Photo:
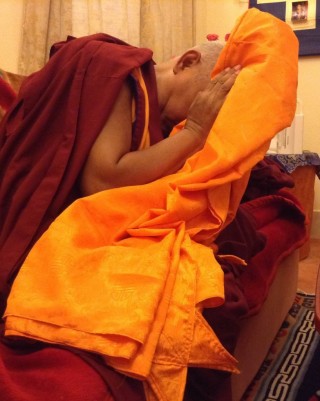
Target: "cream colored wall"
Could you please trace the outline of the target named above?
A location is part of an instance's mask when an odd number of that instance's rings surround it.
[[[197,43],[205,41],[207,33],[214,33],[219,35],[219,39],[223,41],[226,34],[232,29],[237,18],[248,9],[248,1],[232,0],[195,0],[196,28],[196,41]]]
[[[18,59],[21,37],[22,20],[23,0],[0,0],[0,67],[6,70],[17,73],[18,65]]]
[[[304,149],[320,154],[320,82],[320,56],[300,57],[299,66],[299,76],[298,97],[303,101],[304,123],[304,139],[303,143]],[[311,235],[313,237],[320,238],[320,180],[316,178],[315,183],[315,193],[314,212],[313,225]]]
[[[304,135],[303,146],[304,150],[308,150],[320,154],[320,60],[320,56],[310,56],[299,58],[299,77],[298,96],[301,100],[303,105],[304,121]],[[230,32],[236,20],[241,14],[247,10],[248,1],[234,0],[196,0],[195,11],[197,15],[196,28],[196,42],[204,41],[208,33],[215,33],[219,35],[219,39],[223,41],[226,34]],[[320,180],[316,179],[315,186],[314,223],[313,232],[315,236],[319,236],[320,223],[319,219],[320,209]]]

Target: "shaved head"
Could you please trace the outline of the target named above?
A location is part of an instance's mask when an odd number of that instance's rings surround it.
[[[215,65],[224,46],[221,42],[217,41],[208,41],[191,48],[201,53],[201,60],[202,66],[201,71],[195,79],[203,79],[205,75],[211,77],[211,73]]]

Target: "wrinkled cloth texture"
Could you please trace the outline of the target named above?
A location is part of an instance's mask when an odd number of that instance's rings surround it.
[[[268,157],[266,156],[262,161],[258,162],[251,172],[247,187],[244,195],[242,199],[242,203],[256,199],[257,197],[268,196],[272,194],[276,193],[276,191],[285,187],[288,188],[293,188],[295,184],[294,185],[294,180],[290,174],[280,165]]]
[[[15,343],[14,347],[8,345],[0,341],[0,352],[1,356],[0,361],[0,377],[1,399],[4,401],[37,401],[41,400],[52,401],[60,400],[99,401],[114,401],[116,400],[100,375],[95,372],[89,364],[84,362],[82,358],[70,351],[38,343],[29,343],[27,347],[25,343]],[[119,380],[117,390],[121,389]],[[124,397],[128,394],[122,390]],[[134,398],[125,398],[130,400],[134,401]],[[127,388],[124,386],[123,390]]]
[[[22,336],[75,347],[102,354],[107,364],[119,371],[144,380],[144,387],[147,400],[182,400],[185,386],[188,366],[206,367],[219,370],[236,371],[236,362],[223,346],[201,313],[204,308],[215,308],[224,302],[223,272],[210,247],[224,227],[233,220],[245,189],[251,168],[262,159],[273,136],[292,122],[296,101],[298,43],[291,29],[283,22],[270,15],[251,8],[240,18],[221,55],[212,76],[229,65],[242,64],[242,70],[223,107],[210,133],[204,149],[191,157],[178,173],[146,185],[105,191],[73,202],[51,225],[31,250],[14,283],[6,312],[6,335]],[[264,118],[264,111],[268,109],[268,120]],[[240,260],[230,255],[229,261]]]
[[[4,79],[1,75],[1,70],[0,73],[0,103],[1,115],[3,115],[5,111],[7,111],[9,107],[15,99],[16,95],[16,94],[10,84],[4,80]]]
[[[307,227],[308,221],[302,206],[296,198],[288,191],[281,189],[274,194],[260,198],[244,203],[243,208],[255,219],[258,232],[266,237],[266,242],[264,251],[253,257],[250,263],[250,269],[246,269],[246,274],[242,275],[239,279],[244,290],[244,294],[249,306],[248,317],[258,313],[268,294],[269,289],[277,272],[277,267],[282,259],[287,256],[293,251],[303,245],[308,240]],[[280,233],[291,233],[288,235],[284,235]]]
[[[9,290],[23,260],[34,243],[63,209],[80,196],[77,183],[79,173],[95,140],[106,121],[124,80],[140,66],[148,93],[150,114],[149,119],[150,144],[162,139],[154,69],[151,50],[136,48],[106,34],[96,34],[73,41],[73,38],[55,45],[52,57],[43,69],[24,79],[17,98],[4,118],[0,127],[0,308],[2,315]],[[140,142],[145,120],[145,102],[138,85],[132,85],[137,89],[136,118],[133,129],[132,147],[135,151]]]
[[[221,232],[216,241],[218,248],[219,262],[224,272],[225,302],[221,307],[204,309],[203,314],[207,321],[229,352],[233,353],[239,336],[242,320],[247,319],[259,312],[266,298],[281,261],[292,252],[300,247],[308,239],[306,218],[299,201],[284,189],[293,185],[289,175],[276,163],[266,158],[254,167],[251,172],[249,182],[234,220]],[[193,401],[199,399],[203,401],[232,401],[231,384],[231,375],[227,372],[194,367],[188,369],[188,374],[184,401]],[[236,263],[231,263],[220,256],[231,253],[247,261],[247,266],[242,266]]]
[[[269,289],[277,272],[277,267],[282,260],[292,252],[303,245],[308,239],[308,226],[309,222],[306,216],[306,212],[297,198],[288,190],[294,187],[294,181],[292,177],[276,160],[267,156],[252,169],[246,190],[241,202],[241,211],[251,218],[256,229],[257,235],[265,239],[263,252],[259,252],[251,258],[245,273],[238,278],[242,285],[244,294],[248,304],[248,316],[258,313],[268,294]],[[228,235],[228,229],[220,236],[230,238],[234,235]],[[227,241],[224,246],[227,250],[233,247]]]
[[[163,139],[159,127],[159,116],[153,63],[150,50],[135,48],[107,35],[97,34],[74,41],[70,38],[53,46],[49,63],[44,69],[27,78],[4,72],[3,77],[10,86],[10,95],[18,91],[22,81],[28,86],[22,88],[2,124],[0,157],[3,176],[1,182],[1,213],[0,282],[1,310],[3,310],[11,283],[25,256],[37,238],[66,205],[79,195],[76,182],[79,169],[99,131],[98,124],[103,124],[105,115],[111,107],[124,79],[129,75],[135,95],[135,118],[133,127],[132,150],[140,148],[146,128],[151,144]],[[114,371],[105,365],[94,363],[95,359],[83,353],[76,358],[69,357],[70,352],[57,347],[39,345],[30,347],[30,343],[20,344],[18,353],[15,342],[6,342],[1,338],[0,351],[2,363],[0,369],[2,378],[0,387],[5,401],[37,401],[44,398],[55,400],[60,396],[69,399],[83,399],[78,395],[83,391],[83,397],[96,394],[96,400],[102,399],[110,393],[115,401],[121,401],[122,397],[135,401],[144,401],[142,384]],[[69,98],[69,106],[79,107],[78,114],[68,117],[68,109],[61,104],[61,98]],[[145,124],[146,95],[143,88],[148,90],[149,108],[153,110],[149,118],[149,125]],[[46,169],[53,161],[60,166],[68,165],[69,177],[58,169]],[[66,382],[73,382],[73,376],[83,384],[78,392],[68,386]],[[15,113],[21,102],[29,104],[22,117]],[[71,367],[67,372],[50,362],[49,358]],[[143,89],[139,81],[138,66],[142,63]],[[95,95],[104,101],[101,110],[95,102]],[[81,358],[88,362],[96,370],[87,375],[88,366]],[[41,118],[42,124],[36,126],[31,122]],[[79,115],[84,113],[89,120],[84,121]],[[33,143],[41,143],[43,148],[33,147]],[[13,204],[9,194],[13,194],[17,203]],[[37,220],[39,212],[43,213],[43,220]],[[79,79],[79,85],[69,85]],[[7,96],[7,85],[2,93]],[[24,365],[21,370],[22,350]],[[50,380],[50,398],[47,390]],[[8,133],[13,124],[17,127]],[[102,388],[100,375],[105,383]],[[29,118],[29,124],[22,122]],[[32,201],[27,202],[32,193]],[[0,325],[1,335],[4,328]],[[47,366],[39,370],[38,366]],[[39,186],[38,191],[31,192]],[[51,197],[54,192],[57,198]],[[108,100],[111,104],[106,108]],[[73,131],[69,131],[73,123]],[[25,177],[23,181],[17,177]],[[59,51],[59,56],[53,56]],[[70,124],[65,126],[67,120]]]
[[[205,309],[203,313],[206,320],[214,330],[218,337],[223,339],[223,344],[228,351],[233,354],[239,333],[241,320],[248,314],[248,305],[244,296],[242,286],[238,279],[239,275],[244,274],[244,267],[235,263],[231,263],[223,258],[218,258],[221,266],[224,272],[224,284],[227,289],[225,296],[225,303],[219,307],[215,308]],[[230,373],[196,366],[190,366],[188,370],[184,401],[192,400],[213,401],[232,401],[231,382],[231,377]]]
[[[264,251],[267,238],[260,232],[263,231],[267,234],[274,235],[270,227],[277,227],[277,219],[263,219],[269,227],[266,232],[263,221],[259,226],[259,231],[253,215],[247,212],[245,203],[239,207],[236,217],[220,234],[216,242],[219,248],[218,253],[222,255],[232,253],[249,262],[247,268],[243,266],[228,261],[220,257],[219,261],[224,272],[224,278],[226,293],[225,303],[217,308],[205,309],[204,315],[210,325],[229,352],[232,352],[239,334],[239,325],[241,317],[245,318],[251,314],[241,282],[249,273],[251,281],[255,281],[254,275],[260,280],[260,268],[266,275],[270,270],[272,276],[277,266],[271,265]],[[73,381],[73,375],[85,374],[84,381],[80,376],[79,380],[85,384],[85,393],[93,394],[97,386],[93,372],[88,376],[86,367],[81,359],[70,358],[69,353],[59,347],[47,344],[34,344],[12,341],[5,346],[0,344],[1,359],[7,362],[0,366],[0,386],[4,401],[37,401],[46,395],[46,400],[50,401],[46,385],[50,379],[50,384],[52,400],[56,399],[58,393],[71,399],[78,400],[78,396],[74,389],[65,383]],[[221,371],[196,368],[188,368],[187,386],[185,392],[185,401],[200,399],[204,401],[231,401],[231,395],[230,374]],[[101,392],[112,393],[112,401],[121,401],[125,399],[133,401],[141,401],[145,399],[141,382],[124,376],[114,371],[104,364],[101,357],[70,348],[73,353],[77,353],[83,360],[88,362],[104,380],[107,388]],[[297,240],[303,231],[303,224],[295,219],[295,227],[291,226],[290,217],[280,208],[278,212],[284,221],[284,217],[288,218],[288,226],[282,226],[276,238],[291,230],[284,248],[278,246],[267,250],[277,254],[279,261],[288,248],[293,249],[299,246]],[[263,169],[264,177],[274,183],[274,187],[269,186],[269,192],[266,197],[261,198],[254,214],[274,215],[274,206],[279,207],[281,202],[271,203],[269,194],[276,195],[283,178],[277,173],[273,179],[274,169]],[[250,302],[255,311],[259,310],[261,298],[257,297],[257,304]],[[60,364],[67,364],[71,369],[67,372],[59,369]],[[262,252],[258,265],[254,263],[254,256]],[[253,168],[251,175],[255,175],[255,171],[259,169],[259,164]],[[21,352],[26,360],[21,364]],[[61,361],[58,365],[55,360]],[[50,347],[50,352],[45,350]],[[50,363],[53,358],[54,364]]]

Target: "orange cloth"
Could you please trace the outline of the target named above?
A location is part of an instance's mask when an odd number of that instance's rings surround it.
[[[202,316],[201,308],[219,306],[224,300],[223,273],[209,246],[221,230],[234,216],[245,188],[250,169],[263,157],[273,136],[282,129],[290,125],[295,112],[296,98],[298,47],[297,39],[288,25],[272,16],[251,8],[238,21],[219,59],[212,76],[229,65],[242,64],[242,70],[223,107],[211,131],[204,149],[191,157],[179,172],[146,185],[109,190],[76,201],[59,216],[30,252],[12,288],[6,312],[6,335],[17,335],[81,348],[102,354],[109,365],[129,375],[144,379],[147,400],[182,401],[188,366],[194,366],[236,371],[236,360],[228,354]]]

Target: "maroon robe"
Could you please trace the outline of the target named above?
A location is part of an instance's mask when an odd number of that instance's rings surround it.
[[[93,143],[103,127],[110,113],[115,100],[124,81],[135,67],[141,67],[148,91],[151,112],[150,123],[151,144],[161,140],[160,119],[151,50],[136,48],[105,34],[97,34],[75,40],[71,38],[54,46],[51,58],[43,69],[27,78],[24,82],[16,100],[0,129],[0,218],[1,222],[0,241],[0,275],[1,313],[3,311],[11,284],[28,252],[34,243],[66,206],[79,197],[77,179]],[[141,135],[144,121],[144,99],[137,94],[137,111],[132,148],[136,148]]]
[[[136,48],[106,34],[98,34],[76,39],[70,38],[53,46],[50,59],[43,69],[25,79],[17,98],[0,126],[0,202],[1,220],[0,243],[0,280],[1,312],[3,312],[11,285],[29,250],[54,219],[74,200],[80,196],[77,183],[78,177],[94,141],[102,130],[124,81],[128,78],[135,96],[136,110],[131,149],[136,150],[140,142],[145,122],[145,100],[139,85],[130,74],[134,68],[140,67],[148,91],[150,115],[149,129],[151,145],[163,139],[160,123],[160,117],[152,53],[149,49]],[[82,352],[75,352],[47,344],[23,342],[8,342],[3,338],[0,343],[0,390],[3,401],[36,401],[40,399],[52,400],[61,399],[90,401],[94,399],[104,401],[129,399],[133,401],[145,400],[141,382],[126,377],[99,363],[99,358]]]

